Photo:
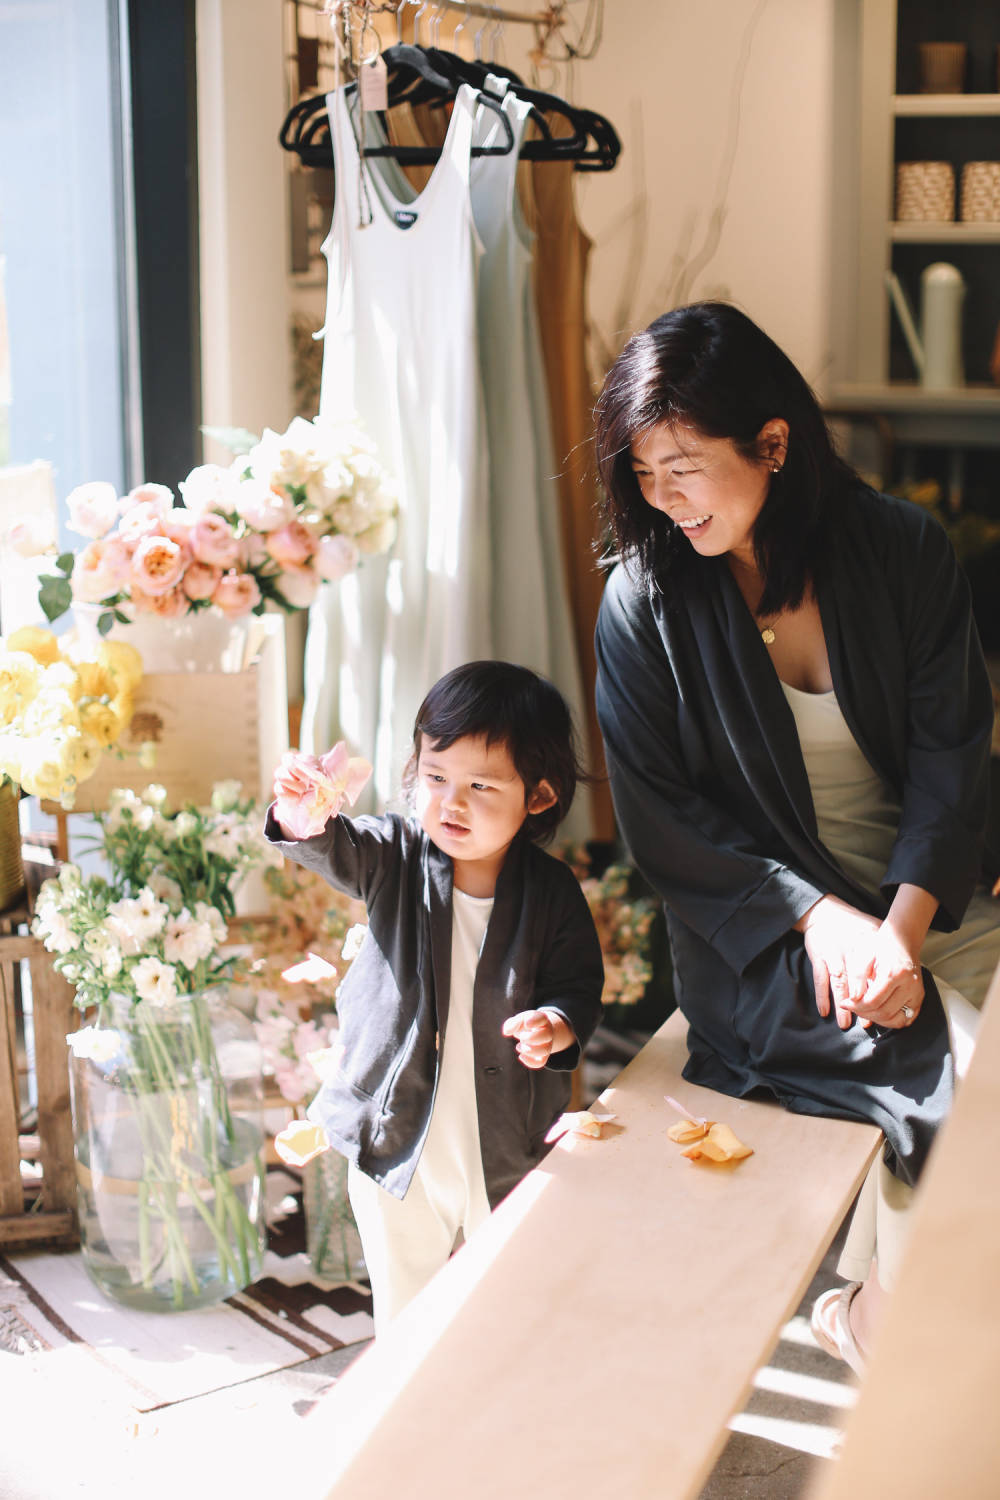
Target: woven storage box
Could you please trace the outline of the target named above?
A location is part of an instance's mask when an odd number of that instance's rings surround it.
[[[961,178],[960,205],[960,218],[966,222],[1000,222],[1000,161],[971,161],[964,165]]]
[[[901,222],[946,222],[954,219],[955,177],[953,166],[947,162],[918,161],[899,163],[896,170],[896,221]]]

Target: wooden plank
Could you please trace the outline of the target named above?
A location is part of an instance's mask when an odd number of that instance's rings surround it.
[[[36,1072],[38,1103],[38,1133],[40,1137],[44,1205],[47,1210],[74,1213],[76,1201],[74,1149],[66,1036],[74,1026],[73,989],[52,966],[51,960],[39,941],[37,956],[31,967]]]
[[[66,1211],[50,1212],[42,1210],[36,1213],[23,1213],[7,1217],[0,1217],[0,1246],[7,1247],[32,1245],[45,1241],[71,1242],[76,1236],[75,1215]]]
[[[969,1069],[931,1160],[915,1209],[911,1238],[856,1407],[849,1419],[840,1458],[819,1477],[811,1492],[815,1500],[850,1500],[880,1494],[905,1496],[907,1500],[938,1500],[950,1494],[965,1500],[995,1500],[1000,1491],[1000,1424],[997,1420],[997,1393],[1000,1387],[1000,1117],[1000,967],[988,994],[982,1027]]]
[[[19,1213],[24,1207],[20,1172],[18,1143],[19,1127],[19,1093],[16,1052],[16,1019],[13,963],[3,959],[0,963],[0,1215]],[[0,946],[7,939],[0,939]]]
[[[511,1194],[487,1223],[356,1363],[310,1416],[309,1472],[337,1500],[406,1492],[407,1500],[499,1500],[524,1490],[556,1500],[588,1494],[629,1496],[629,1500],[687,1500],[698,1493],[727,1437],[726,1428],[800,1298],[877,1151],[881,1134],[872,1126],[788,1114],[774,1105],[729,1099],[682,1082],[686,1026],[675,1015],[601,1096],[621,1127],[599,1140],[568,1136]],[[672,1092],[693,1112],[728,1122],[756,1153],[735,1168],[690,1163],[665,1135],[675,1116],[663,1099]]]

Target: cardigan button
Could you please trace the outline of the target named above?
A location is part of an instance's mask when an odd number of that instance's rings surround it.
[[[487,1067],[483,1070],[487,1076],[492,1076],[497,1074],[502,1070],[499,1066],[492,1065]]]

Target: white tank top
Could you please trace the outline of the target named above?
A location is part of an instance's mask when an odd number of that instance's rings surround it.
[[[366,558],[356,575],[322,589],[309,617],[302,747],[320,751],[342,736],[374,761],[372,799],[382,804],[393,795],[409,746],[416,709],[427,690],[444,672],[467,660],[493,655],[488,611],[490,578],[485,420],[478,367],[476,288],[481,247],[471,209],[469,181],[475,94],[465,86],[458,91],[441,156],[424,191],[406,202],[394,193],[380,158],[361,166],[345,90],[328,95],[336,179],[336,205],[325,249],[329,272],[320,412],[331,419],[359,416],[400,487],[400,535],[388,558]]]

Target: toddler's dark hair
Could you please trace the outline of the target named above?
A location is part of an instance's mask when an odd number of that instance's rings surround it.
[[[403,773],[403,788],[411,795],[416,783],[417,763],[424,737],[436,748],[444,750],[465,736],[481,737],[489,744],[504,744],[524,785],[527,800],[542,781],[548,782],[557,798],[552,806],[527,817],[525,827],[529,837],[539,843],[549,842],[571,806],[578,781],[590,779],[579,761],[571,716],[565,700],[553,684],[526,667],[502,661],[487,660],[467,663],[446,674],[428,692],[417,713],[413,733],[413,749]]]

